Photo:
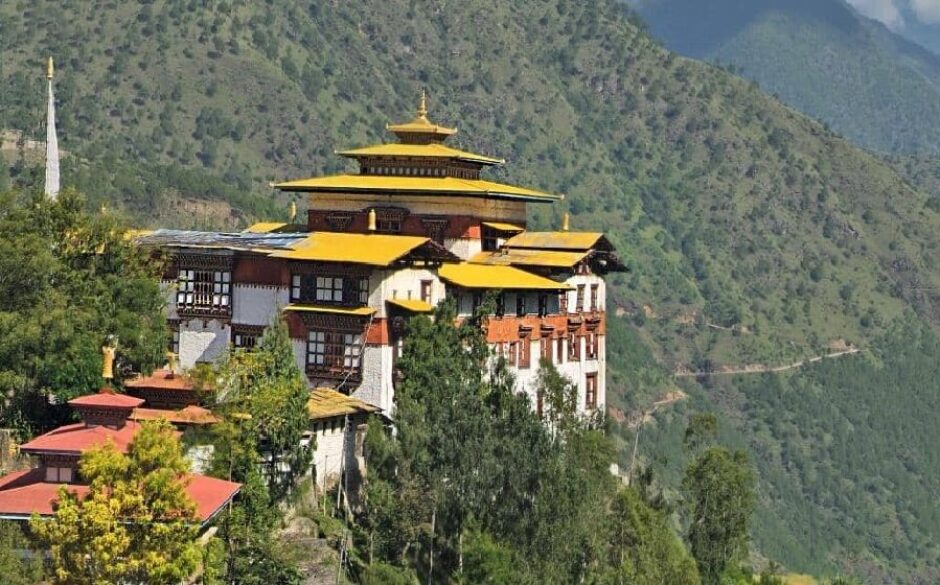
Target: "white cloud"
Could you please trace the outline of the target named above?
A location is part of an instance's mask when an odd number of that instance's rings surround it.
[[[851,5],[864,15],[881,22],[893,30],[897,30],[903,27],[904,21],[900,10],[895,0],[848,0]],[[937,9],[938,16],[940,16],[940,0],[910,0],[916,4],[924,4],[932,6]]]
[[[910,0],[911,8],[919,21],[929,24],[935,24],[940,23],[940,0]]]

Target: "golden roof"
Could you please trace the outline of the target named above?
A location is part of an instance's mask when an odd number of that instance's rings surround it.
[[[329,314],[337,314],[353,316],[368,316],[374,314],[376,309],[369,307],[348,307],[329,305],[297,304],[290,304],[282,310],[294,312],[307,312]]]
[[[387,129],[398,135],[402,138],[401,134],[410,135],[425,135],[435,140],[441,141],[456,133],[456,129],[449,128],[433,124],[428,117],[426,94],[422,91],[419,104],[415,118],[409,122],[401,124],[391,125],[387,125]]]
[[[590,251],[565,251],[530,249],[505,249],[497,252],[481,252],[470,259],[471,263],[494,265],[512,265],[553,268],[572,268],[582,261],[589,255]]]
[[[563,197],[534,190],[477,179],[463,179],[452,177],[424,177],[361,175],[334,175],[279,183],[273,187],[285,191],[342,192],[386,193],[395,192],[403,193],[455,195],[548,202],[563,199]]]
[[[365,264],[375,266],[387,266],[430,241],[428,237],[376,234],[356,234],[332,232],[315,232],[293,245],[291,250],[275,251],[270,257],[304,261],[339,262]]]
[[[524,232],[509,239],[504,246],[508,248],[526,248],[585,251],[592,249],[604,235],[602,233],[588,232],[574,232],[561,231],[557,232]]]
[[[454,159],[492,165],[505,163],[504,159],[494,158],[460,150],[439,143],[417,144],[394,143],[377,145],[337,152],[342,156],[354,158],[379,156],[396,157],[421,157]]]
[[[401,308],[412,312],[425,313],[431,312],[434,310],[434,306],[425,301],[416,299],[387,299],[388,303]]]
[[[317,388],[312,390],[307,405],[311,421],[359,413],[370,413],[379,412],[379,408],[356,398],[348,396],[330,388]]]
[[[514,224],[498,222],[482,222],[482,225],[492,228],[499,231],[512,232],[521,232],[525,231],[525,228]]]
[[[253,224],[243,231],[247,233],[269,233],[280,229],[287,225],[285,222],[259,222],[254,224]]]
[[[550,290],[554,291],[571,289],[569,285],[536,275],[514,267],[508,266],[481,264],[462,263],[460,264],[445,264],[438,271],[440,278],[463,288],[505,289],[518,290]]]

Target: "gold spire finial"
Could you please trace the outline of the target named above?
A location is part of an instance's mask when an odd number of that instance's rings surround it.
[[[297,215],[297,209],[296,202],[292,200],[289,207],[289,223],[293,223]]]
[[[115,359],[116,349],[109,340],[108,344],[102,347],[103,359],[102,377],[107,381],[111,381],[114,377],[113,368]]]
[[[53,79],[54,73],[54,66],[53,59],[50,55],[50,57],[48,57],[47,66],[47,79]]]
[[[565,212],[562,219],[562,231],[569,231],[570,225],[570,216],[568,212]]]
[[[426,91],[422,89],[420,97],[419,108],[418,106],[417,114],[419,118],[427,118],[428,113],[426,95]]]
[[[368,231],[373,232],[377,230],[377,222],[376,213],[374,209],[370,209],[368,215]]]

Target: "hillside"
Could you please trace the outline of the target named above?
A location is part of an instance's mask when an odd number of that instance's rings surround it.
[[[731,65],[735,71],[799,110],[813,116],[856,143],[875,151],[937,153],[940,147],[940,57],[873,20],[862,17],[841,0],[757,0],[743,3],[733,0],[629,0],[649,24],[652,33],[674,51],[699,59]]]
[[[41,133],[42,57],[51,52],[60,64],[58,83],[62,146],[72,151],[109,196],[150,225],[167,165],[221,177],[231,197],[266,198],[268,180],[345,169],[333,150],[384,139],[384,123],[409,116],[420,88],[428,88],[434,119],[460,127],[457,145],[506,157],[510,163],[492,177],[566,194],[575,229],[604,229],[622,252],[631,272],[613,277],[609,347],[609,399],[628,414],[646,407],[679,383],[671,377],[676,367],[702,369],[741,364],[784,364],[826,352],[830,344],[848,343],[866,350],[861,362],[832,360],[783,375],[709,382],[681,381],[691,399],[659,413],[641,442],[641,458],[659,470],[670,489],[681,442],[681,416],[693,410],[717,410],[731,427],[731,439],[751,450],[761,469],[761,501],[754,533],[759,551],[799,572],[828,573],[841,566],[906,582],[916,576],[931,580],[939,568],[936,526],[909,521],[894,502],[911,502],[911,514],[927,517],[929,486],[940,483],[940,467],[933,465],[930,434],[885,433],[866,418],[885,396],[912,409],[886,412],[895,428],[902,428],[913,411],[919,421],[933,420],[940,407],[923,397],[940,391],[938,377],[890,378],[891,363],[922,373],[933,363],[929,350],[902,356],[895,338],[915,321],[928,324],[918,337],[929,348],[940,320],[938,252],[940,220],[936,204],[880,161],[725,71],[670,54],[624,17],[622,5],[604,0],[586,9],[580,2],[320,2],[158,1],[136,4],[101,1],[73,4],[18,1],[0,5],[3,92],[0,126]],[[815,371],[868,363],[864,403],[842,385],[837,373],[820,378]],[[533,209],[532,225],[558,226],[564,207]],[[898,451],[906,454],[904,473],[881,471]],[[626,446],[633,439],[629,425],[613,425]],[[818,489],[806,490],[802,471],[812,469]],[[840,450],[812,450],[818,439],[831,446],[838,437]],[[869,445],[862,468],[852,445]],[[818,402],[800,402],[812,390]]]

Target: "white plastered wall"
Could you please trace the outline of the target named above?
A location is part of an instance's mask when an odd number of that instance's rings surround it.
[[[184,369],[190,368],[200,362],[212,362],[218,359],[228,347],[231,339],[231,328],[227,323],[214,319],[193,318],[180,321],[179,360],[180,366]]]
[[[233,324],[264,326],[268,326],[275,315],[289,303],[289,289],[284,287],[248,284],[234,284],[233,289],[233,311],[232,320]]]

